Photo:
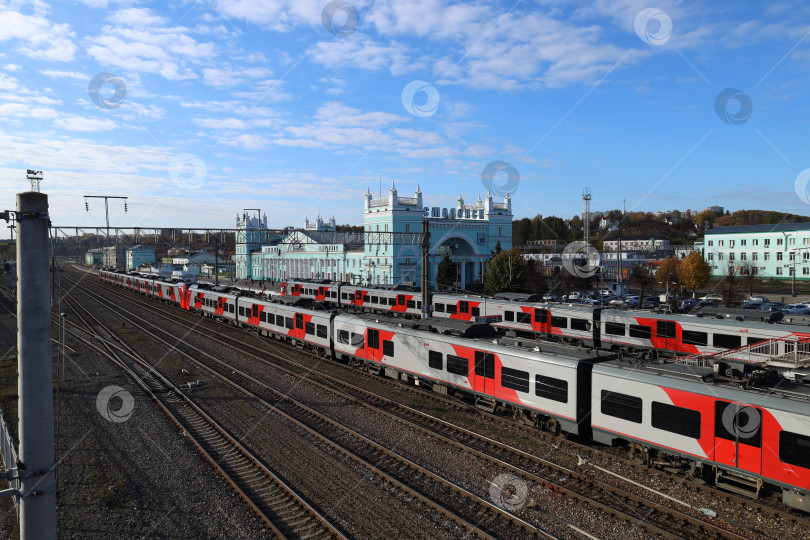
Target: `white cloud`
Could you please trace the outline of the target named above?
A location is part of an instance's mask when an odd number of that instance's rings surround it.
[[[304,24],[314,26],[321,24],[321,12],[326,3],[320,0],[216,0],[216,9],[222,14],[229,17],[244,20],[276,31],[287,32],[299,25]]]
[[[14,72],[19,71],[21,68],[22,70],[21,66],[14,64],[7,64],[2,68],[5,70],[10,72]]]
[[[0,26],[3,30],[0,34],[0,42],[14,40],[19,42],[15,50],[30,58],[47,61],[62,62],[73,61],[77,47],[73,40],[75,34],[68,23],[53,23],[41,16],[25,16],[16,11],[2,10],[0,14]]]
[[[227,68],[205,68],[203,71],[203,82],[208,85],[221,89],[231,88],[237,86],[244,85],[256,79],[269,77],[273,73],[269,70],[264,68],[233,69]]]
[[[351,39],[336,41],[323,41],[318,43],[308,51],[312,60],[329,68],[356,68],[370,70],[388,70],[396,76],[422,68],[422,63],[411,58],[411,53],[406,46],[396,42],[391,42],[388,46],[366,38],[355,37]]]
[[[211,129],[224,130],[243,130],[248,127],[244,121],[234,118],[197,118],[193,121],[202,127]]]
[[[109,19],[113,24],[104,26],[101,35],[88,40],[87,53],[101,64],[139,72],[157,74],[171,80],[180,80],[197,78],[192,66],[215,57],[215,46],[211,43],[202,43],[189,36],[189,29],[181,26],[164,26],[167,22],[165,18],[155,15],[151,10],[142,8],[128,8],[113,13]]]
[[[40,70],[39,72],[44,75],[54,78],[59,79],[72,79],[76,80],[89,82],[92,78],[80,72],[70,71],[44,70]]]
[[[70,131],[87,132],[108,131],[116,128],[115,122],[109,119],[99,119],[86,117],[75,115],[64,115],[56,119],[54,123],[56,127]]]

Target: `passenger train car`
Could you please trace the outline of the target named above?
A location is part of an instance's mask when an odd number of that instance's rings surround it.
[[[645,363],[617,359],[615,354],[533,340],[528,348],[511,345],[504,339],[495,339],[493,326],[478,324],[479,338],[456,331],[474,323],[448,319],[416,322],[361,313],[321,310],[245,295],[230,288],[186,287],[186,308],[222,320],[368,370],[442,392],[471,396],[483,410],[508,409],[522,422],[606,444],[627,446],[638,459],[652,466],[683,471],[697,479],[712,481],[726,489],[748,494],[757,494],[764,483],[782,490],[785,504],[810,512],[810,393],[807,386],[783,381],[770,391],[748,390],[727,382],[704,382],[713,370],[670,363]],[[706,347],[716,347],[713,332],[690,324],[723,324],[723,334],[731,335],[733,322],[690,318],[690,322],[668,318],[676,327],[646,322],[633,312],[603,310],[594,322],[645,326],[650,333],[634,338],[668,350],[691,338],[689,332],[706,332]],[[140,285],[133,275],[103,271],[100,279],[184,306],[182,298],[166,296],[160,279]],[[620,340],[618,334],[606,334],[619,346],[636,344]],[[533,320],[550,321],[548,315],[531,313]],[[675,344],[659,343],[663,339],[675,339]],[[581,311],[569,311],[569,321]]]
[[[591,417],[594,441],[609,444],[628,440],[638,459],[650,465],[673,469],[689,469],[694,477],[713,481],[720,487],[743,494],[757,493],[764,483],[782,488],[784,503],[810,512],[810,499],[807,495],[810,484],[810,393],[807,386],[781,382],[776,392],[770,394],[740,390],[739,385],[705,384],[703,380],[710,369],[669,363],[629,365],[626,361],[610,361],[594,366],[590,398],[594,404]]]

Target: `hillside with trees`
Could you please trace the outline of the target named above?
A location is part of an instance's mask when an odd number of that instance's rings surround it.
[[[706,230],[716,226],[751,225],[806,222],[810,222],[810,217],[774,211],[760,210],[743,210],[721,213],[716,209],[708,208],[698,212],[687,210],[683,212],[676,210],[665,212],[626,212],[623,218],[621,210],[612,210],[604,212],[593,212],[590,227],[591,244],[601,250],[603,240],[616,239],[620,236],[645,236],[669,239],[671,245],[689,245],[702,238]],[[543,216],[539,214],[533,218],[524,218],[513,221],[513,246],[518,247],[526,246],[529,242],[540,240],[563,239],[566,243],[582,239],[584,223],[579,215],[566,219],[555,216]]]

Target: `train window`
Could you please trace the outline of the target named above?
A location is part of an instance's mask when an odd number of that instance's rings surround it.
[[[231,313],[235,313],[235,306],[232,304],[228,304],[229,312]]]
[[[445,311],[445,307],[444,304],[438,303],[434,305],[436,306],[435,307],[434,310],[437,312],[443,312]]]
[[[785,431],[780,431],[779,436],[779,458],[782,462],[801,467],[810,469],[810,437],[796,433]]]
[[[536,323],[547,323],[548,319],[548,310],[544,309],[534,309],[534,319]]]
[[[575,318],[571,318],[570,322],[572,330],[589,331],[591,330],[591,325],[589,321],[585,319]]]
[[[308,335],[315,335],[315,324],[311,322],[306,322],[305,325],[305,333]]]
[[[653,401],[651,411],[651,423],[652,427],[699,440],[701,433],[701,415],[699,411],[667,404],[659,402]]]
[[[397,304],[397,298],[393,297],[392,297],[388,299],[388,304],[392,306],[398,305]],[[401,304],[403,304],[402,302]]]
[[[564,380],[540,375],[536,375],[535,380],[535,394],[540,397],[563,403],[568,403],[568,382]]]
[[[378,303],[378,297],[376,296],[371,296],[371,298],[370,302],[376,304]]]
[[[373,329],[368,329],[368,344],[369,348],[379,349],[379,341],[380,339],[379,334],[379,330]]]
[[[515,313],[511,311],[505,311],[504,316],[505,321],[513,322],[515,319]]]
[[[289,317],[285,317],[285,328],[289,329],[293,329],[294,327],[294,322],[293,318]]]
[[[348,294],[346,293],[341,293],[341,298],[344,300],[348,300]]]
[[[416,305],[416,309],[421,309],[422,305],[421,306],[421,301],[417,301]]]
[[[338,297],[338,295],[336,291],[331,291],[330,295],[332,296],[330,297],[337,299]]]
[[[275,324],[275,315],[271,313],[264,312],[266,317],[266,322],[269,324]]]
[[[448,373],[459,375],[467,376],[469,373],[469,364],[468,359],[448,354],[447,357],[447,369]]]
[[[244,316],[245,315],[245,311],[243,306],[240,306],[239,309],[239,314],[240,316]]]
[[[708,344],[708,335],[706,332],[692,331],[683,329],[682,334],[682,342],[685,344],[705,346]]]
[[[568,328],[568,321],[567,317],[553,316],[551,318],[551,326],[557,328]]]
[[[340,330],[338,334],[338,342],[348,344],[349,342],[349,332],[346,330]]]
[[[674,321],[659,320],[657,323],[657,336],[667,339],[674,339],[676,335],[676,325]]]
[[[467,301],[460,301],[459,304],[459,312],[462,313],[469,313],[469,302]]]
[[[620,323],[606,322],[605,325],[605,333],[611,335],[625,336],[625,325]]]
[[[638,397],[605,390],[601,390],[601,412],[604,414],[636,423],[641,423],[642,419],[642,399]]]
[[[471,310],[471,316],[476,317],[480,316],[480,308],[478,307],[473,307]]]
[[[739,348],[741,345],[741,336],[737,335],[719,334],[713,334],[713,346],[719,348],[731,349],[735,348]]]
[[[260,315],[260,322],[265,323],[267,319],[266,318],[267,313],[263,311]]]
[[[443,357],[442,353],[436,351],[432,351],[428,350],[428,356],[429,368],[433,369],[442,370],[443,368]]]
[[[354,333],[354,331],[351,335],[351,345],[356,348],[364,348],[364,335],[360,333]]]
[[[254,304],[252,308],[253,314],[252,313],[253,318],[255,318],[259,316],[259,306],[256,304]]]
[[[404,295],[397,295],[396,298],[396,304],[403,305],[405,305],[405,299]]]
[[[531,313],[520,312],[516,312],[517,317],[517,321],[518,323],[527,324],[531,325]]]
[[[327,338],[327,326],[318,324],[316,330],[316,334],[318,338]]]
[[[295,315],[295,328],[299,328],[300,329],[304,328],[304,325],[303,314],[299,313]]]
[[[495,375],[495,358],[494,354],[481,351],[475,351],[475,375],[494,379]]]
[[[647,339],[651,339],[652,333],[652,327],[644,325],[630,324],[629,327],[629,336],[635,338]]]
[[[715,436],[723,439],[730,440],[756,447],[761,447],[761,426],[762,416],[760,410],[754,407],[747,406],[731,402],[715,401]]]
[[[406,303],[407,309],[415,309],[416,305],[416,302],[413,300],[408,300]]]
[[[755,344],[767,341],[766,339],[758,337],[750,336],[748,337],[747,338],[747,344],[748,346],[755,345]]]
[[[457,306],[452,304],[447,304],[446,308],[446,312],[452,314],[456,314],[457,312]]]
[[[502,367],[501,372],[501,385],[502,387],[511,389],[526,393],[529,393],[529,372],[504,367]]]
[[[394,345],[393,341],[385,340],[383,340],[383,354],[386,356],[393,357],[394,355]]]

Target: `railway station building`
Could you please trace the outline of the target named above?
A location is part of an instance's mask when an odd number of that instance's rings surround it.
[[[705,233],[703,248],[704,260],[712,267],[712,277],[721,277],[727,275],[729,265],[734,266],[738,273],[750,270],[753,274],[761,278],[795,278],[799,280],[810,280],[810,222],[776,224],[714,227]]]
[[[365,194],[363,204],[363,232],[337,232],[334,217],[326,221],[319,216],[313,221],[306,219],[304,229],[292,230],[284,235],[277,235],[268,230],[266,217],[244,215],[237,219],[237,242],[234,257],[237,278],[279,281],[289,279],[323,279],[357,284],[418,285],[421,278],[421,247],[419,243],[423,220],[427,222],[430,235],[429,259],[431,280],[435,280],[439,262],[447,255],[456,263],[459,287],[465,288],[481,281],[486,261],[499,243],[503,250],[511,249],[512,217],[511,199],[508,192],[503,202],[495,202],[491,194],[467,204],[460,194],[455,207],[447,208],[424,206],[422,190],[418,186],[412,197],[400,197],[393,182],[387,197],[374,199],[370,191]]]

